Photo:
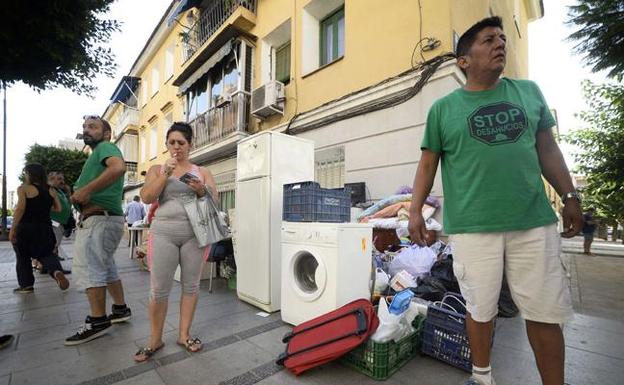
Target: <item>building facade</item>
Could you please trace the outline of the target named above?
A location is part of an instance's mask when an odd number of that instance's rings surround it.
[[[276,130],[314,140],[316,149],[316,180],[326,187],[341,187],[344,183],[365,182],[368,199],[379,199],[394,192],[400,185],[411,185],[420,155],[419,146],[428,109],[435,100],[463,84],[465,79],[452,61],[443,62],[421,87],[415,87],[425,75],[419,63],[453,51],[460,34],[476,21],[491,15],[502,16],[508,38],[508,61],[505,77],[526,77],[528,73],[528,23],[544,15],[541,0],[409,0],[386,2],[370,0],[183,0],[172,2],[137,58],[129,74],[121,80],[104,115],[113,125],[114,139],[124,153],[129,171],[126,175],[126,199],[131,199],[142,183],[144,170],[166,159],[165,132],[173,121],[187,121],[193,126],[195,137],[192,160],[209,168],[215,177],[224,209],[234,207],[234,186],[236,167],[236,144],[241,138],[262,130]],[[442,195],[439,176],[433,190],[433,195]]]

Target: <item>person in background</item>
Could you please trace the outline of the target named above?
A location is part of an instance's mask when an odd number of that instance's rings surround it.
[[[61,206],[61,211],[57,212],[51,212],[50,217],[51,215],[53,230],[55,237],[55,244],[53,252],[59,260],[63,260],[59,252],[59,247],[65,232],[65,227],[67,224],[71,215],[71,206],[69,200],[69,190],[65,182],[63,172],[50,172],[48,175],[48,182],[51,187],[55,189]]]
[[[582,232],[584,239],[584,254],[591,256],[595,256],[591,251],[591,246],[593,242],[594,238],[594,234],[596,229],[596,221],[594,218],[595,210],[593,207],[589,207],[583,215],[583,223]]]
[[[24,182],[17,190],[18,200],[14,215],[12,228],[9,233],[9,240],[17,247],[16,260],[16,270],[19,287],[14,289],[14,293],[33,293],[34,277],[31,262],[31,258],[39,262],[43,267],[56,282],[61,290],[65,290],[69,287],[69,283],[64,274],[63,269],[58,259],[53,253],[55,241],[51,223],[50,214],[51,210],[55,212],[61,212],[61,205],[55,189],[48,185],[45,169],[39,163],[31,163],[24,166]]]
[[[561,325],[571,317],[572,309],[567,280],[560,253],[561,236],[568,238],[575,236],[581,229],[580,195],[575,191],[561,152],[551,132],[555,121],[537,85],[531,81],[501,78],[507,59],[507,40],[500,17],[490,17],[477,22],[461,36],[457,45],[457,65],[466,76],[465,85],[433,103],[429,111],[414,184],[409,229],[411,240],[424,246],[426,229],[421,210],[433,184],[438,165],[441,160],[444,197],[444,231],[449,234],[453,249],[453,269],[466,303],[466,330],[472,355],[472,375],[464,385],[495,385],[490,364],[493,324],[504,272],[508,282],[512,297],[525,321],[528,338],[544,385],[563,385],[565,345]],[[556,227],[557,218],[546,196],[542,175],[563,198],[563,232],[559,234]]]
[[[144,206],[141,202],[140,196],[136,195],[138,196],[134,196],[133,201],[127,205],[124,214],[128,227],[132,227],[135,222],[143,220],[146,214]],[[138,243],[138,237],[134,236],[134,245],[136,246]]]
[[[150,290],[149,313],[151,328],[150,338],[147,346],[140,349],[134,356],[134,361],[141,362],[147,360],[163,347],[162,335],[168,306],[168,298],[176,268],[180,265],[182,292],[180,306],[179,334],[177,343],[191,353],[199,352],[203,348],[200,339],[191,337],[190,331],[198,298],[199,286],[203,265],[208,255],[209,247],[200,247],[184,207],[179,198],[184,195],[194,194],[198,197],[203,197],[207,194],[217,197],[216,185],[210,172],[190,162],[189,155],[192,144],[192,128],[186,123],[176,122],[168,130],[166,136],[167,148],[171,156],[163,165],[154,165],[148,171],[144,185],[140,193],[144,203],[159,203],[150,227],[151,256],[150,273]]]
[[[121,207],[123,188],[123,177],[126,168],[122,153],[116,145],[110,142],[111,128],[109,123],[98,116],[85,116],[83,126],[83,139],[86,145],[91,146],[92,152],[84,164],[70,199],[80,212],[74,245],[73,272],[76,286],[86,291],[91,313],[86,317],[85,323],[77,333],[65,339],[65,345],[70,346],[81,344],[90,341],[107,333],[113,323],[125,322],[131,318],[131,311],[125,302],[123,287],[117,272],[114,256],[124,231],[123,211]],[[113,300],[111,315],[106,315],[106,295],[107,289]]]

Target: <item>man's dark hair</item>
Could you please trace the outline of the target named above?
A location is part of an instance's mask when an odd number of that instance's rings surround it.
[[[479,32],[486,28],[491,27],[497,27],[503,29],[502,19],[498,16],[493,16],[481,20],[473,25],[465,32],[461,36],[458,41],[456,49],[456,57],[458,58],[467,54],[471,47],[474,43]]]
[[[138,202],[140,201],[140,197],[137,195],[135,195],[133,199],[134,201]]]
[[[192,142],[193,132],[192,128],[188,123],[182,122],[174,122],[168,130],[166,134],[166,139],[168,139],[171,132],[177,131],[181,133],[185,138],[189,144]]]
[[[98,119],[100,120],[103,126],[105,132],[109,132],[112,133],[112,130],[110,125],[108,121],[102,118]]]

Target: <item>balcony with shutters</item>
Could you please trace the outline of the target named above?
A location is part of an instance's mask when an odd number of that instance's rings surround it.
[[[133,187],[139,183],[139,177],[137,165],[137,162],[132,162],[126,161],[126,172],[124,175],[124,190]]]
[[[255,40],[254,36],[250,35],[249,31],[256,25],[257,0],[214,0],[212,1],[203,1],[199,9],[195,9],[188,14],[187,18],[194,21],[193,25],[186,31],[180,33],[183,49],[183,61],[182,70],[178,78],[174,81],[174,85],[179,85],[197,70],[227,42],[239,36],[246,36]],[[192,17],[198,13],[198,17]]]
[[[238,141],[249,135],[248,131],[250,94],[244,91],[237,91],[219,105],[211,108],[197,116],[188,123],[193,127],[194,148],[190,154],[190,159],[195,162],[202,162],[222,157],[235,152]]]

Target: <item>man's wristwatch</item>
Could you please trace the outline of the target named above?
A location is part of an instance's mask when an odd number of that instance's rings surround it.
[[[574,192],[569,192],[561,196],[561,199],[564,204],[565,204],[568,199],[573,198],[577,200],[580,204],[582,202],[582,198],[581,194],[577,191],[572,191]]]

